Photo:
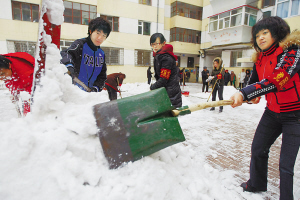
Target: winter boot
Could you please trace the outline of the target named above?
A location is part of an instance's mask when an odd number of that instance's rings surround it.
[[[223,110],[223,106],[220,106],[219,112],[220,114]]]
[[[264,192],[267,190],[258,190],[254,187],[253,187],[249,184],[249,180],[248,182],[245,182],[241,184],[241,186],[243,189],[243,191],[251,192],[255,193],[260,192]]]
[[[209,110],[212,111],[216,110],[215,109],[215,107],[213,107]]]

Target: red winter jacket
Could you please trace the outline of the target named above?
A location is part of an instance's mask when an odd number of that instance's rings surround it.
[[[296,31],[291,34],[279,45],[275,44],[266,51],[257,54],[256,61],[249,82],[250,85],[240,90],[244,95],[244,100],[250,100],[262,95],[266,95],[267,107],[272,111],[278,113],[283,112],[287,112],[296,110],[300,110],[300,75],[299,77],[300,69],[300,31]]]
[[[23,52],[18,52],[14,53],[11,53],[2,55],[4,56],[11,61],[11,65],[12,75],[11,79],[5,81],[6,86],[10,91],[13,96],[17,96],[20,92],[21,91],[26,91],[30,93],[32,88],[33,78],[35,59],[30,54]],[[30,113],[30,104],[26,103],[25,102],[23,109],[23,114],[26,115],[29,111]]]
[[[20,93],[20,91],[26,91],[30,93],[31,93],[31,88],[32,86],[34,69],[35,59],[30,54],[23,52],[19,52],[15,53],[11,53],[2,55],[4,56],[12,62],[11,64],[12,76],[10,80],[6,80],[5,82],[6,86],[11,92],[14,96]]]

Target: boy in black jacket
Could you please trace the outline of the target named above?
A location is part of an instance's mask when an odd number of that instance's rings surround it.
[[[72,78],[76,77],[88,87],[93,92],[100,92],[103,88],[105,84],[107,67],[106,67],[104,51],[99,47],[106,39],[109,35],[111,31],[110,25],[107,21],[102,18],[98,17],[90,21],[88,29],[88,37],[76,40],[72,44],[69,48],[61,52],[62,57],[61,62],[67,67]],[[77,84],[81,89],[87,91],[82,86]]]

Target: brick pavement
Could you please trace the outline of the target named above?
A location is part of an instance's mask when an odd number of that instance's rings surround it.
[[[211,132],[215,132],[222,123],[222,127],[224,136],[216,140],[217,142],[209,149],[213,152],[206,157],[206,161],[214,167],[220,170],[234,170],[237,172],[235,176],[238,182],[241,183],[248,180],[249,176],[249,170],[251,151],[251,144],[257,124],[253,124],[253,120],[250,120],[249,116],[245,116],[244,122],[240,125],[240,121],[235,120],[233,115],[226,115],[226,120],[218,117],[219,123],[215,127],[211,126]],[[281,142],[281,136],[275,142],[271,148],[269,156],[268,179],[268,192],[261,193],[264,199],[279,199],[279,158]],[[294,193],[295,199],[300,200],[300,156],[298,156],[295,166],[294,185]],[[257,123],[262,114],[256,114]]]

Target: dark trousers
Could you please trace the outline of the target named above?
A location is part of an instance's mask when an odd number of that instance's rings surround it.
[[[148,77],[148,83],[150,86],[151,81],[151,77]]]
[[[204,92],[206,86],[206,92],[208,92],[208,82],[205,81],[207,80],[203,80],[202,92]]]
[[[118,99],[117,98],[117,91],[109,86],[107,85],[106,84],[106,89],[107,89],[110,101]]]
[[[240,90],[241,89],[244,87],[244,83],[239,83]]]
[[[235,88],[235,82],[234,81],[230,81],[231,86],[234,86]]]
[[[212,92],[212,101],[216,101],[216,95],[217,91],[218,93],[219,100],[223,100],[223,92],[224,86],[219,86],[217,82],[214,89]],[[220,106],[220,110],[224,109],[223,108],[223,106]]]
[[[251,149],[250,178],[250,184],[254,187],[259,190],[267,190],[267,183],[268,163],[269,151],[271,146],[280,135],[282,132],[282,142],[279,165],[280,177],[280,200],[293,200],[293,183],[294,167],[296,158],[298,153],[300,142],[300,111],[296,111],[284,113],[278,113],[272,112],[267,107],[262,117],[256,130]]]

